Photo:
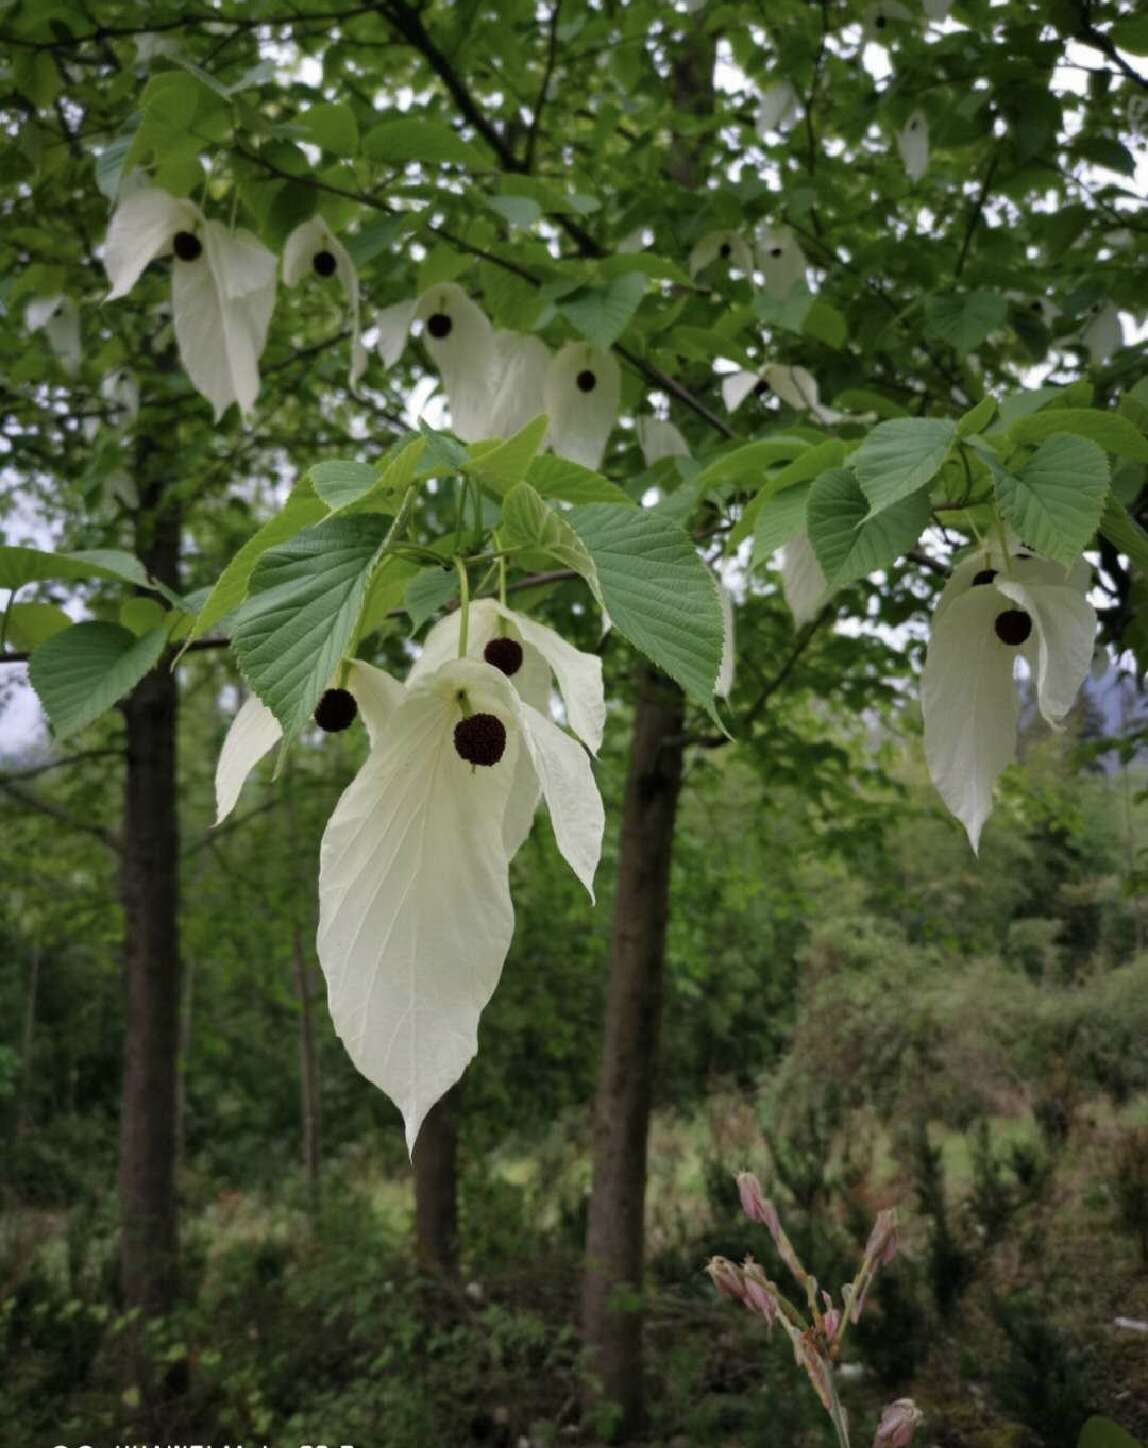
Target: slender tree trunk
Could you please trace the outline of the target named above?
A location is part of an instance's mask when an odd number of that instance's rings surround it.
[[[194,991],[195,961],[193,956],[183,962],[179,1025],[179,1040],[174,1127],[175,1143],[174,1168],[177,1177],[184,1163],[186,1151],[186,1119],[187,1077],[191,1038]]]
[[[459,1094],[456,1086],[427,1113],[414,1152],[416,1250],[420,1265],[427,1271],[437,1274],[453,1275],[457,1270],[457,1113]]]
[[[141,1329],[171,1306],[177,1289],[176,1112],[180,1029],[181,973],[179,940],[179,838],[176,767],[178,696],[175,676],[165,659],[145,677],[122,704],[127,739],[121,891],[124,914],[124,949],[127,998],[120,1131],[119,1187],[121,1219],[120,1268],[125,1309],[138,1311],[136,1328],[128,1346],[128,1377],[140,1389],[143,1422],[154,1412],[154,1388],[144,1360]],[[137,526],[137,552],[155,578],[177,588],[181,513],[174,505],[163,506],[158,484],[147,490]]]
[[[320,1201],[321,1129],[321,1110],[318,1079],[318,1063],[314,1027],[312,980],[300,927],[296,924],[293,930],[294,983],[298,1001],[299,1019],[300,1101],[302,1129],[302,1157],[310,1211],[313,1218],[317,1215]]]
[[[593,1168],[583,1287],[583,1330],[598,1391],[620,1409],[619,1435],[628,1436],[638,1428],[643,1413],[641,1308],[648,1125],[653,1092],[662,991],[674,824],[681,780],[684,701],[680,688],[645,665],[641,666],[621,829],[618,885],[613,920],[605,1030],[594,1111]]]

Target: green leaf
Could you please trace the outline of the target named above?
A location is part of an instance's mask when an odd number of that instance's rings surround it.
[[[346,248],[355,267],[360,270],[381,253],[394,247],[404,233],[416,229],[420,223],[419,213],[405,212],[393,215],[385,215],[373,221],[345,240]]]
[[[840,465],[845,459],[847,451],[844,443],[837,439],[830,439],[804,452],[785,467],[766,479],[756,495],[745,507],[727,542],[727,552],[734,551],[744,539],[754,533],[758,517],[767,501],[782,491],[798,483],[812,480],[827,469]]]
[[[352,641],[370,581],[389,522],[373,513],[329,520],[264,553],[251,574],[251,594],[237,616],[232,640],[242,674],[280,723],[288,740],[304,727]]]
[[[1058,434],[1046,439],[1016,476],[1004,468],[994,469],[996,495],[1002,514],[1029,547],[1054,560],[1071,565],[1092,538],[1100,522],[1109,483],[1109,467],[1103,452],[1092,442],[1070,434]]]
[[[330,460],[313,465],[306,474],[319,497],[334,511],[355,503],[377,483],[379,477],[372,465],[350,460]]]
[[[138,596],[133,596],[122,603],[119,610],[119,623],[139,638],[155,629],[162,629],[166,632],[168,624],[174,616],[168,614],[156,600]]]
[[[408,584],[403,595],[403,604],[410,618],[412,633],[417,633],[425,622],[439,612],[444,605],[458,595],[458,575],[453,565],[449,564],[441,567],[424,567]]]
[[[516,484],[524,480],[530,465],[543,443],[548,427],[548,417],[543,414],[533,419],[515,434],[492,449],[478,456],[473,456],[466,466],[467,470],[489,485],[500,497]]]
[[[504,500],[499,535],[503,547],[513,549],[527,547],[544,552],[564,567],[572,569],[585,578],[598,601],[602,603],[597,574],[592,557],[569,522],[546,504],[534,488],[526,482],[520,482],[508,492]]]
[[[115,580],[146,588],[157,590],[142,563],[132,555],[118,550],[89,550],[66,553],[57,553],[20,546],[0,546],[0,589],[13,589],[38,581],[78,581],[96,579]]]
[[[990,396],[986,396],[970,410],[961,416],[957,422],[957,437],[961,438],[982,433],[996,415],[997,407],[996,400]]]
[[[411,162],[416,162],[434,165],[450,163],[474,169],[482,166],[483,162],[479,151],[444,123],[417,118],[406,118],[385,122],[371,129],[362,140],[362,152],[370,159],[395,165]]]
[[[902,497],[876,514],[870,514],[866,498],[854,474],[844,467],[823,472],[812,484],[806,514],[810,543],[831,587],[839,588],[888,566],[911,549],[930,520],[930,501],[923,489]]]
[[[806,525],[807,503],[813,484],[807,483],[787,488],[773,496],[760,511],[754,532],[754,548],[752,564],[755,568],[768,562],[776,550],[792,540]]]
[[[757,482],[762,470],[776,462],[786,462],[809,450],[810,444],[800,438],[786,437],[759,441],[741,445],[723,453],[705,465],[699,481],[707,486],[729,483],[745,486]]]
[[[599,348],[608,349],[621,336],[637,309],[645,292],[646,278],[641,272],[628,272],[615,278],[605,287],[582,288],[558,302],[558,309],[585,339]]]
[[[1125,1429],[1106,1417],[1095,1415],[1088,1419],[1081,1430],[1077,1448],[1140,1448],[1140,1444]]]
[[[542,215],[542,209],[537,200],[527,196],[509,195],[496,195],[483,197],[490,209],[494,211],[513,226],[526,227],[533,225]]]
[[[1142,572],[1148,573],[1148,533],[1118,500],[1109,496],[1105,502],[1100,524],[1100,531],[1120,552],[1126,554],[1133,566]]]
[[[315,495],[309,482],[305,482],[292,492],[279,514],[269,520],[243,545],[223,571],[207,598],[189,635],[189,641],[199,638],[240,604],[245,598],[252,573],[259,560],[266,552],[316,524],[328,514],[327,505]]]
[[[166,629],[155,629],[139,638],[128,629],[110,623],[85,621],[56,633],[32,652],[29,662],[29,677],[52,724],[56,738],[61,741],[91,723],[125,695],[156,665],[166,646]]]
[[[1136,173],[1136,161],[1131,151],[1121,143],[1111,138],[1095,136],[1077,140],[1074,144],[1075,151],[1086,160],[1096,165],[1128,177],[1134,177]]]
[[[925,333],[949,344],[962,356],[973,350],[994,330],[1003,326],[1007,319],[1007,300],[1000,294],[984,291],[977,291],[967,294],[947,294],[930,297],[925,301]]]
[[[307,140],[333,155],[345,158],[353,158],[358,148],[358,129],[353,110],[346,103],[324,103],[310,108],[300,115],[297,122]]]
[[[55,634],[72,625],[72,619],[60,608],[51,604],[40,602],[16,602],[11,604],[0,619],[0,631],[3,635],[9,648],[19,651],[31,651]]]
[[[114,203],[118,198],[125,162],[135,139],[135,127],[130,131],[119,135],[102,149],[96,159],[95,170],[97,187],[105,198]]]
[[[712,697],[722,654],[723,632],[721,610],[714,579],[686,533],[678,525],[647,510],[598,505],[574,509],[569,518],[594,560],[606,609],[614,626],[630,643],[679,684],[693,700],[713,713]]]
[[[620,487],[597,472],[553,454],[546,453],[534,458],[527,469],[526,479],[542,497],[555,499],[575,504],[608,503],[630,507],[638,506]]]
[[[1108,31],[1108,35],[1113,44],[1119,49],[1138,56],[1148,56],[1148,15],[1129,15],[1115,22]]]
[[[1117,413],[1093,409],[1072,409],[1044,411],[1022,418],[1013,424],[1009,432],[1010,441],[1020,444],[1035,444],[1055,434],[1072,434],[1089,440],[1114,455],[1140,461],[1148,461],[1148,442],[1131,421]]]
[[[927,418],[898,418],[879,423],[852,456],[851,463],[874,515],[922,488],[939,472],[957,435],[956,423],[947,420]]]
[[[847,326],[844,316],[835,308],[818,296],[812,302],[802,321],[801,332],[835,349],[839,349],[844,346],[848,335]]]

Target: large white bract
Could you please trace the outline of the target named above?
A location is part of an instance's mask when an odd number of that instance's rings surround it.
[[[331,275],[324,267],[324,258],[329,256],[330,262],[326,264],[337,278],[346,294],[351,316],[351,358],[349,376],[351,388],[354,392],[367,364],[367,353],[360,336],[360,290],[357,272],[349,253],[321,217],[316,216],[302,223],[292,231],[285,242],[282,262],[284,283],[293,288],[309,275]]]
[[[172,271],[173,324],[181,360],[195,389],[212,404],[217,421],[233,401],[245,417],[252,411],[259,388],[258,359],[264,348],[275,300],[276,260],[249,230],[230,230],[219,222],[207,220],[196,204],[147,186],[123,199],[112,216],[105,243],[104,263],[111,285],[109,301],[127,294],[151,260],[170,252],[176,235],[185,232],[198,243],[198,254],[186,259],[175,256]]]
[[[1033,555],[984,548],[958,566],[946,586],[935,610],[922,685],[925,749],[930,776],[949,809],[964,824],[972,848],[978,852],[982,828],[992,810],[994,781],[1015,758],[1019,705],[1014,676],[1016,659],[1023,656],[1031,671],[1040,713],[1051,726],[1060,729],[1090,668],[1096,625],[1096,612],[1085,596],[1091,571],[1083,559],[1071,570]]]

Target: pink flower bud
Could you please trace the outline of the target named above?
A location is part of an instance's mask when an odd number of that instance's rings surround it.
[[[822,1297],[825,1305],[822,1318],[826,1340],[831,1344],[836,1336],[841,1320],[841,1312],[834,1305],[828,1292],[822,1291]]]
[[[887,1405],[882,1414],[873,1442],[873,1448],[907,1448],[912,1441],[916,1429],[923,1420],[923,1415],[916,1407],[912,1399],[902,1398]]]
[[[889,1265],[896,1255],[898,1243],[896,1233],[897,1222],[895,1209],[887,1209],[879,1213],[866,1246],[864,1258],[882,1265]]]
[[[747,1302],[746,1290],[741,1270],[734,1264],[722,1257],[713,1257],[705,1268],[719,1293],[738,1301]]]
[[[750,1220],[768,1227],[775,1240],[780,1230],[780,1223],[776,1210],[771,1202],[764,1197],[760,1183],[754,1173],[742,1172],[736,1177],[742,1209]]]
[[[774,1293],[755,1264],[747,1263],[747,1268],[743,1275],[744,1300],[747,1308],[761,1317],[771,1330],[777,1320],[778,1310]]]

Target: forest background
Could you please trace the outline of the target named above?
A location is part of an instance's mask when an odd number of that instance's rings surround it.
[[[597,774],[608,822],[596,905],[590,906],[541,822],[512,864],[517,929],[502,983],[481,1023],[479,1055],[408,1166],[398,1114],[352,1068],[327,1019],[314,951],[318,838],[366,751],[359,736],[302,736],[280,773],[264,768],[231,821],[212,830],[214,761],[241,694],[226,650],[198,647],[62,745],[49,738],[20,662],[69,614],[151,629],[158,604],[111,581],[35,580],[5,616],[0,813],[0,1418],[29,1442],[225,1439],[371,1444],[595,1442],[624,1435],[659,1444],[831,1442],[830,1430],[785,1341],[716,1296],[703,1268],[711,1255],[771,1257],[767,1234],[741,1216],[733,1174],[756,1170],[823,1283],[844,1282],[879,1207],[900,1207],[901,1253],[880,1278],[840,1378],[860,1435],[890,1399],[912,1395],[936,1444],[1073,1444],[1094,1412],[1148,1436],[1148,931],[1142,675],[1148,647],[1142,576],[1109,538],[1096,544],[1102,654],[1065,735],[1049,736],[1025,692],[1020,750],[976,859],[925,776],[915,678],[955,538],[935,527],[911,556],[886,560],[795,631],[767,535],[731,568],[739,657],[726,737],[680,701],[651,760],[639,756],[656,683],[616,631],[602,639],[568,580],[531,598],[604,662],[610,712]],[[448,423],[418,349],[349,390],[344,304],[315,280],[279,295],[255,420],[216,423],[180,372],[162,314],[162,266],[147,307],[108,302],[99,248],[128,161],[180,195],[211,184],[275,248],[315,207],[348,241],[371,313],[457,279],[505,326],[579,331],[624,348],[623,416],[601,474],[679,522],[707,502],[711,459],[810,424],[768,395],[727,416],[715,364],[808,366],[828,403],[860,417],[963,412],[985,397],[1116,413],[1145,438],[1143,153],[1148,25],[1123,4],[772,7],[554,4],[181,7],[18,3],[0,10],[7,146],[0,166],[5,543],[62,549],[129,548],[179,597],[198,598],[313,463],[352,455],[373,463],[420,416]],[[638,1203],[640,1276],[589,1321],[582,1283],[594,1158],[593,1102],[610,1070],[610,972],[627,788],[670,749],[681,771],[662,830],[669,908],[648,991],[662,1018],[626,1043],[653,1116],[614,1187]],[[704,236],[786,224],[805,249],[813,289],[790,305],[688,259]],[[400,665],[448,594],[407,597],[378,650]],[[629,419],[650,406],[679,425],[694,455],[647,460]],[[171,1191],[125,1169],[125,1112],[172,1167]],[[1133,448],[1113,457],[1113,487],[1131,517],[1143,517],[1145,467]],[[142,1038],[131,980],[159,959],[162,1032]],[[910,177],[896,137],[922,107],[931,126],[928,171]],[[28,303],[59,295],[74,304],[78,352],[66,327],[29,329]],[[129,1091],[145,1053],[169,1056],[171,1097]],[[140,380],[140,413],[128,424],[105,379],[127,368]],[[736,507],[759,486],[744,460],[718,477]],[[1119,317],[1116,346],[1100,350],[1081,339],[1105,308]],[[761,120],[762,97],[790,80],[795,114]],[[416,129],[376,135],[400,110]],[[545,299],[514,267],[549,278]]]

